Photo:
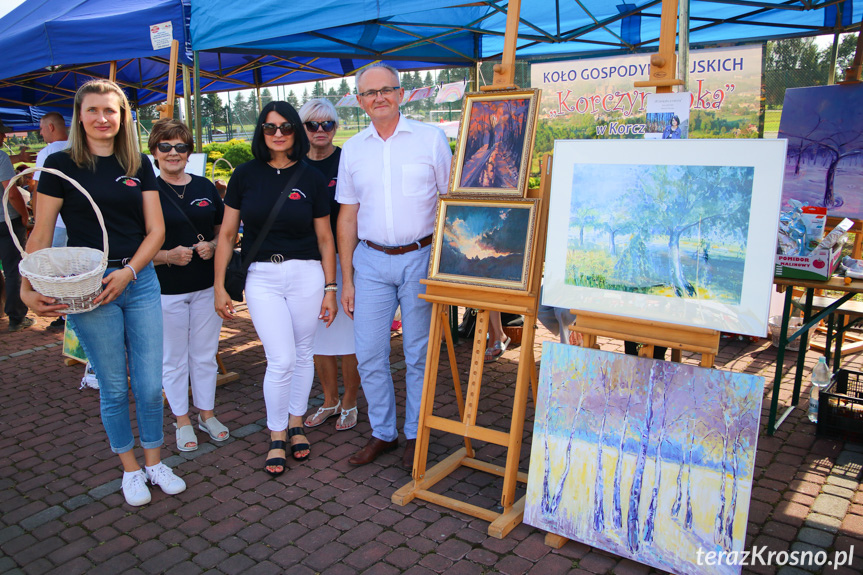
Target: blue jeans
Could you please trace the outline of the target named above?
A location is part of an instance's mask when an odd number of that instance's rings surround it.
[[[406,366],[406,399],[404,432],[407,439],[416,439],[423,384],[432,307],[430,303],[417,297],[426,290],[419,280],[427,278],[431,245],[402,255],[388,255],[368,247],[364,242],[360,242],[353,255],[355,295],[354,330],[358,367],[365,396],[368,403],[368,414],[374,437],[386,441],[398,439],[394,385],[390,369],[390,329],[397,307],[401,306],[403,344]]]
[[[119,454],[131,450],[134,446],[130,417],[128,389],[130,380],[136,406],[136,414],[141,444],[145,449],[161,447],[163,440],[162,368],[162,342],[163,326],[159,284],[152,262],[138,273],[137,281],[130,282],[118,298],[89,312],[69,315],[68,320],[75,331],[99,381],[101,417],[113,452]],[[118,268],[109,268],[104,275],[114,272]]]

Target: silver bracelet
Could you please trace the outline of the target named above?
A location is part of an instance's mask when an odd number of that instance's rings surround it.
[[[326,286],[324,289],[325,292],[336,292],[338,291],[338,287],[334,285],[332,286]]]

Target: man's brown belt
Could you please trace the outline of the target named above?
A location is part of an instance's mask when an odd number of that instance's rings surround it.
[[[400,255],[414,251],[431,244],[432,239],[432,235],[429,235],[413,243],[396,247],[389,247],[381,246],[370,241],[364,240],[367,245],[371,248],[389,255]]]

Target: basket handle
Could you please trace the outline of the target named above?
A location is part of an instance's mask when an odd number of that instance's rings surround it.
[[[213,163],[211,169],[211,181],[215,182],[215,167],[219,162],[223,162],[227,163],[232,173],[233,173],[234,169],[232,165],[227,159],[223,158],[217,158]]]
[[[89,193],[75,180],[60,171],[54,169],[41,167],[33,167],[20,172],[10,179],[8,184],[4,191],[2,199],[4,210],[4,218],[12,239],[22,256],[22,258],[28,258],[28,254],[18,241],[17,237],[13,231],[11,219],[9,215],[8,202],[8,198],[10,191],[17,180],[25,175],[41,171],[53,174],[66,180],[85,196],[92,206],[94,210],[102,230],[103,242],[104,249],[102,258],[103,262],[107,262],[108,256],[108,236],[107,231],[101,211]]]

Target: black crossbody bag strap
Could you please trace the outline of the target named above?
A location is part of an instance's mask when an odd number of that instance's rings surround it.
[[[299,178],[305,170],[305,163],[300,159],[297,169],[291,177],[279,197],[255,242],[247,254],[243,261],[243,270],[246,272],[253,261],[263,242],[270,230],[283,205]]]
[[[186,220],[194,231],[196,236],[199,241],[206,241],[205,237],[200,233],[194,224],[176,200],[175,200],[166,192],[159,186],[159,192],[163,194],[177,209],[180,213]]]

